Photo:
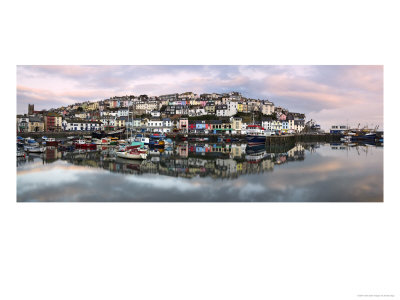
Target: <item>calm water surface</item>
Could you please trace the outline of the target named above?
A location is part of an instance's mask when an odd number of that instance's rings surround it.
[[[106,201],[145,202],[198,202],[251,202],[383,202],[383,147],[367,145],[323,144],[311,143],[246,151],[246,145],[190,144],[182,144],[167,148],[162,153],[154,152],[144,161],[127,160],[116,158],[113,154],[114,149],[105,147],[93,152],[62,152],[49,147],[43,155],[33,154],[24,159],[17,159],[17,202],[102,202]]]

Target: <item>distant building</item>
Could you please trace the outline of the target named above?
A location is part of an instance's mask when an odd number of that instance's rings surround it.
[[[34,104],[28,104],[28,115],[33,115],[34,113]]]
[[[330,131],[331,134],[342,134],[346,131],[350,129],[349,126],[345,125],[332,125]]]
[[[44,130],[44,121],[39,117],[33,117],[33,116],[29,118],[28,128],[28,132],[43,132]]]

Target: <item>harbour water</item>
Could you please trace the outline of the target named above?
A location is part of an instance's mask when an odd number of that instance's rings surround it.
[[[116,158],[112,147],[99,147],[97,151],[76,150],[72,152],[64,152],[48,146],[44,154],[31,154],[24,158],[17,158],[17,202],[24,202],[383,202],[383,146],[357,144],[301,143],[291,145],[268,147],[264,149],[246,149],[246,144],[201,144],[181,143],[159,151],[153,151],[146,160],[129,160]]]

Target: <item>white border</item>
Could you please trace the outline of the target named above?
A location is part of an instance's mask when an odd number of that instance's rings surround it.
[[[284,1],[272,4],[259,1],[206,1],[191,3],[187,1],[153,1],[134,3],[130,1],[97,2],[67,1],[19,1],[7,3],[0,19],[2,31],[1,86],[4,108],[2,157],[5,162],[2,171],[2,196],[0,212],[1,238],[0,298],[5,299],[318,299],[361,299],[356,295],[375,294],[390,294],[400,297],[395,271],[399,269],[398,214],[395,135],[399,94],[397,73],[399,69],[397,37],[398,19],[394,0],[382,4],[375,1]],[[15,109],[16,65],[23,64],[383,64],[385,69],[385,203],[327,203],[177,204],[83,204],[23,204],[15,202],[15,170],[14,151],[8,151],[10,141],[15,139]]]

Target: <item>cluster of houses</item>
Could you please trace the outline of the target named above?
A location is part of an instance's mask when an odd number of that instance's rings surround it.
[[[79,103],[46,111],[35,111],[33,103],[28,105],[28,114],[22,115],[17,115],[17,132],[79,131],[97,131],[102,130],[106,131],[124,128],[142,132],[177,132],[210,133],[226,132],[233,134],[244,134],[248,124],[244,122],[243,116],[250,114],[259,114],[258,124],[269,130],[289,133],[300,132],[305,128],[305,114],[295,113],[281,107],[276,107],[272,101],[244,98],[238,91],[224,94],[203,94],[199,95],[189,92],[180,94],[172,94],[150,97],[146,95],[114,97],[100,101]]]

